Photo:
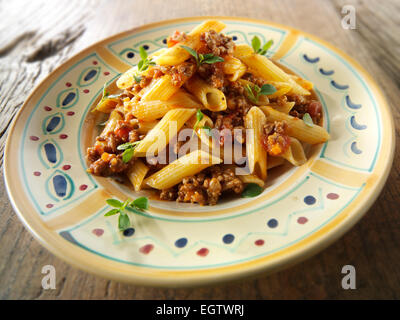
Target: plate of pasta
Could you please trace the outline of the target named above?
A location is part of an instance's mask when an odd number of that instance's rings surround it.
[[[220,282],[278,270],[318,252],[349,230],[374,202],[385,182],[392,162],[394,145],[392,116],[383,95],[371,77],[350,57],[324,41],[295,29],[263,21],[226,17],[195,17],[160,22],[131,30],[101,41],[78,54],[55,70],[32,92],[16,117],[8,138],[5,155],[5,180],[11,203],[22,222],[46,248],[72,265],[107,278],[144,285],[180,287]]]

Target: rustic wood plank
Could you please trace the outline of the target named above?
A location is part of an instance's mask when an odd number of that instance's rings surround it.
[[[164,1],[156,0],[142,3],[122,1],[0,1],[0,10],[7,13],[0,22],[0,165],[8,128],[14,116],[29,93],[49,72],[73,54],[93,43],[115,33],[148,23],[170,18],[200,15],[242,16],[268,20],[289,25],[314,34],[332,43],[359,61],[375,78],[384,91],[392,108],[396,125],[396,141],[400,136],[400,109],[397,104],[399,98],[400,40],[395,31],[399,27],[400,7],[399,1],[323,0],[255,0],[251,1],[227,0]],[[377,201],[362,220],[353,229],[337,242],[316,256],[291,268],[272,275],[220,286],[195,289],[159,289],[139,287],[99,278],[74,268],[55,257],[39,245],[22,225],[14,213],[7,197],[3,182],[0,185],[0,274],[0,299],[272,299],[339,299],[400,298],[399,204],[400,200],[400,151],[396,150],[394,165],[385,188]],[[343,30],[340,25],[340,8],[346,4],[353,4],[357,11],[357,30]],[[343,290],[340,285],[341,277],[340,270],[344,264],[353,264],[357,270],[357,290]],[[57,272],[57,290],[41,290],[41,267],[48,264],[55,265]],[[3,170],[0,177],[3,181]]]

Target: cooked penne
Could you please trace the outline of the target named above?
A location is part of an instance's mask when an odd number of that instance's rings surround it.
[[[248,184],[249,183],[253,183],[259,185],[260,187],[264,187],[265,184],[264,180],[260,179],[257,175],[250,174],[248,175],[240,175],[238,176],[240,180],[244,183]]]
[[[311,93],[295,82],[288,74],[266,57],[255,53],[249,46],[246,51],[245,45],[241,45],[240,50],[236,49],[234,55],[246,64],[251,70],[255,74],[267,80],[282,82],[286,82],[292,85],[291,92],[298,94],[304,95],[308,95]],[[251,52],[251,54],[248,53]]]
[[[227,107],[226,99],[224,93],[220,90],[213,87],[202,80],[198,77],[193,77],[186,83],[186,87],[188,91],[189,91],[203,104],[206,109],[213,111],[224,111]]]
[[[112,91],[123,90],[118,94],[111,95],[103,93],[102,98],[93,111],[108,113],[108,119],[103,130],[91,147],[87,149],[88,173],[104,177],[125,176],[131,181],[133,190],[151,189],[156,190],[161,200],[196,203],[202,205],[215,205],[224,194],[234,193],[239,195],[246,189],[245,197],[258,194],[263,190],[248,184],[255,184],[264,189],[269,170],[283,164],[299,166],[307,162],[305,144],[324,143],[329,137],[328,132],[318,124],[322,123],[323,109],[311,82],[293,74],[283,66],[265,57],[271,41],[262,42],[256,35],[251,41],[252,46],[235,44],[232,38],[220,33],[226,24],[215,20],[207,20],[187,34],[177,29],[166,41],[168,48],[163,48],[148,56],[144,48],[140,48],[140,61],[107,87]]]
[[[149,169],[140,159],[135,159],[133,166],[128,170],[127,175],[134,188],[135,191],[140,191],[142,188],[142,184],[147,173],[148,173]]]
[[[130,112],[138,119],[148,121],[152,121],[160,118],[166,114],[170,110],[177,107],[186,108],[201,108],[202,106],[192,95],[182,90],[180,90],[173,95],[166,101],[157,100],[147,101],[128,101],[125,105],[125,111]]]
[[[197,150],[185,155],[174,161],[168,165],[145,180],[145,183],[151,187],[159,190],[163,189],[167,189],[181,182],[183,178],[194,175],[198,173],[208,167],[212,165],[219,164],[222,160],[212,155],[201,150]]]
[[[254,107],[250,109],[245,118],[245,126],[247,130],[246,143],[246,151],[248,159],[248,162],[250,173],[254,173],[258,176],[263,180],[265,180],[267,176],[267,155],[265,150],[262,145],[262,140],[263,128],[266,122],[266,118],[262,111],[258,107]]]
[[[215,20],[209,20],[204,22],[195,28],[187,35],[187,39],[181,43],[174,46],[168,49],[157,58],[156,61],[158,65],[177,65],[182,63],[190,57],[190,53],[181,47],[181,45],[187,46],[193,49],[197,49],[200,44],[200,35],[205,32],[212,30],[219,32],[225,28],[225,24],[219,21]]]
[[[169,142],[171,138],[175,136],[188,119],[196,113],[196,109],[191,109],[177,108],[171,110],[167,112],[163,118],[158,122],[154,128],[149,131],[145,137],[138,145],[135,150],[135,157],[145,157],[147,153],[152,153],[155,155],[164,148]]]
[[[267,117],[268,121],[286,121],[288,125],[288,134],[293,137],[301,141],[312,144],[316,144],[324,142],[329,139],[329,133],[322,127],[315,124],[311,126],[306,124],[303,120],[278,111],[268,106],[263,106],[259,108],[264,112]]]
[[[281,157],[269,156],[268,157],[267,164],[267,168],[268,170],[279,166],[283,164],[285,161],[285,159]]]
[[[166,74],[166,75],[156,79],[148,86],[143,89],[139,94],[141,97],[141,101],[161,100],[164,101],[168,100],[171,96],[179,91],[179,86],[172,85],[172,79],[170,75]]]
[[[228,75],[228,80],[232,82],[236,81],[240,78],[246,73],[247,67],[238,59],[234,57],[228,57],[224,59],[223,66],[223,70],[226,75]]]
[[[290,139],[290,145],[288,149],[280,156],[285,159],[291,163],[296,166],[300,166],[304,164],[307,161],[302,144],[296,139],[292,137]]]

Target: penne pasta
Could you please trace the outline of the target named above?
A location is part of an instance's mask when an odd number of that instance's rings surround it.
[[[247,153],[249,169],[251,174],[255,173],[258,176],[263,180],[265,180],[267,176],[267,155],[261,141],[262,141],[263,128],[266,122],[266,118],[262,111],[257,107],[252,107],[249,111],[245,117],[245,126],[247,130],[246,143],[246,153]]]
[[[290,145],[288,149],[280,156],[285,159],[291,163],[296,166],[300,166],[304,164],[306,162],[306,158],[302,144],[296,139],[292,137],[290,139]]]
[[[222,91],[209,85],[204,81],[198,77],[193,77],[187,81],[186,86],[187,90],[191,92],[203,105],[207,109],[213,111],[222,111],[227,109],[226,97]]]
[[[147,173],[148,173],[149,169],[140,159],[135,159],[133,166],[128,169],[127,175],[134,188],[135,191],[140,191],[142,188],[142,184]]]
[[[219,32],[225,28],[225,24],[219,21],[215,20],[207,20],[195,28],[187,35],[187,39],[181,43],[177,44],[170,48],[169,48],[156,59],[157,65],[176,65],[182,63],[190,57],[190,53],[181,47],[181,45],[187,46],[193,49],[197,49],[200,44],[200,35],[204,32],[212,30]]]
[[[177,107],[184,108],[201,108],[202,106],[192,95],[182,90],[179,90],[166,101],[157,100],[147,101],[133,101],[135,102],[128,101],[124,107],[126,112],[130,112],[138,119],[148,121],[152,121],[158,119],[162,117],[170,110]]]
[[[200,150],[197,150],[190,153],[179,158],[168,165],[145,180],[145,183],[151,187],[159,190],[163,189],[167,189],[181,182],[184,177],[191,176],[196,174],[208,167],[215,164],[219,164],[221,161],[221,159],[210,154]]]
[[[141,101],[161,100],[164,101],[168,100],[171,96],[179,91],[179,87],[172,84],[172,79],[170,75],[165,75],[152,81],[149,86],[145,87],[139,93],[140,98],[141,96]]]
[[[247,69],[247,67],[238,59],[234,57],[227,57],[224,59],[223,66],[223,72],[228,75],[228,80],[232,82],[236,81],[240,78],[246,73]]]
[[[135,157],[145,157],[147,152],[152,153],[155,155],[164,148],[169,142],[171,138],[175,136],[188,119],[196,113],[196,109],[191,109],[177,108],[171,110],[167,112],[163,118],[149,131],[145,137],[138,145],[135,150]]]
[[[293,137],[301,141],[313,144],[321,143],[327,141],[329,138],[329,134],[323,127],[316,125],[311,126],[307,125],[304,121],[298,118],[293,117],[289,115],[278,111],[268,106],[263,106],[259,108],[264,112],[267,117],[268,121],[286,121],[288,125],[288,134]]]
[[[267,80],[282,82],[288,82],[292,87],[291,92],[298,94],[305,95],[310,95],[310,92],[295,82],[288,74],[266,57],[255,53],[250,47],[246,48],[245,45],[241,45],[239,50],[237,46],[234,55],[236,57],[245,63],[250,70],[255,74]]]
[[[245,188],[249,184],[255,184],[264,189],[269,170],[283,164],[301,166],[307,161],[304,145],[322,143],[329,139],[329,133],[318,125],[322,120],[323,108],[315,93],[311,82],[291,73],[287,68],[264,56],[273,41],[264,41],[255,35],[251,41],[252,47],[242,44],[237,45],[232,38],[220,33],[226,24],[216,20],[206,20],[187,34],[177,29],[166,41],[167,47],[148,55],[144,47],[139,48],[140,58],[137,65],[124,72],[116,82],[110,82],[107,88],[112,91],[122,90],[122,94],[109,95],[106,91],[93,110],[109,114],[103,130],[91,147],[87,149],[88,172],[94,175],[109,177],[126,175],[136,192],[145,189],[160,190],[159,199],[214,205],[223,194],[234,193],[248,197],[259,193],[257,188]],[[283,170],[276,170],[274,175],[279,173]]]

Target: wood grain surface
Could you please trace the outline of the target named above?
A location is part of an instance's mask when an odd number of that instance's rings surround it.
[[[0,119],[0,165],[3,160],[3,149],[10,124],[29,93],[48,73],[75,53],[104,38],[122,31],[148,23],[162,20],[189,16],[212,15],[238,16],[262,19],[288,25],[314,34],[330,42],[357,60],[371,73],[383,90],[391,106],[396,125],[396,140],[399,141],[400,127],[400,40],[399,36],[400,16],[400,1],[396,0],[251,0],[213,0],[81,1],[77,0],[39,1],[4,1],[0,2]],[[342,238],[321,253],[306,261],[272,275],[219,286],[190,289],[163,289],[139,287],[99,278],[74,268],[55,257],[40,245],[23,226],[15,214],[8,199],[3,180],[3,169],[0,173],[0,299],[255,299],[400,299],[400,151],[397,147],[393,167],[383,191],[374,205],[360,222]],[[357,290],[343,290],[341,286],[341,267],[348,264],[354,265],[357,272]],[[41,286],[41,267],[49,264],[55,266],[57,273],[56,290],[43,290]],[[357,22],[355,30],[346,30],[341,27],[341,7],[346,4],[352,4],[356,8]]]

